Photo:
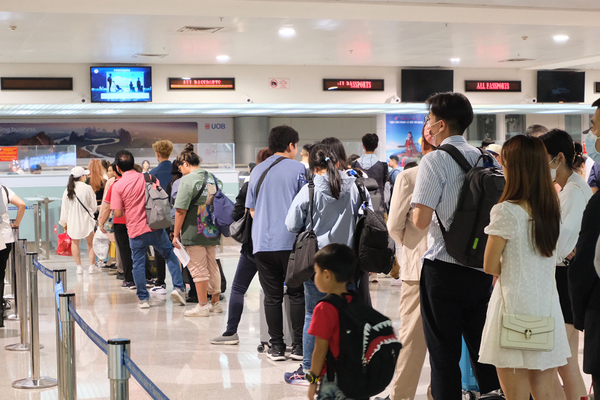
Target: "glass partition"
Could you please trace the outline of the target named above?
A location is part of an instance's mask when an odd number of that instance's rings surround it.
[[[565,129],[572,137],[573,141],[582,142],[582,118],[581,114],[565,114]]]
[[[526,130],[526,116],[523,114],[507,114],[505,117],[506,134],[505,138],[507,140],[517,135],[524,134]]]
[[[75,145],[55,145],[51,146],[4,146],[0,147],[0,175],[20,175],[27,174],[68,173],[77,163],[77,151]]]
[[[201,166],[210,169],[235,169],[235,147],[234,143],[194,143],[194,151],[201,157]],[[152,148],[137,148],[133,149],[129,149],[134,156],[136,163],[140,165],[145,161],[150,162],[150,169],[155,167],[158,163],[155,152]],[[171,156],[172,161],[184,150],[185,144],[180,143],[173,144],[174,149]]]
[[[496,140],[496,114],[478,114],[474,116],[472,124],[468,128],[466,132],[466,140],[471,144],[475,146],[481,146],[482,141],[486,138],[490,138]]]

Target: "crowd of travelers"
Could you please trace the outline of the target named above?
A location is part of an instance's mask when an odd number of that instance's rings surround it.
[[[591,374],[595,391],[600,388],[600,222],[600,167],[593,161],[600,162],[600,111],[596,111],[586,139],[587,161],[581,145],[563,130],[534,125],[500,145],[487,138],[479,149],[467,143],[463,135],[473,119],[473,110],[465,95],[443,92],[427,99],[429,110],[420,139],[420,161],[405,163],[394,155],[382,162],[376,154],[380,138],[370,132],[362,138],[364,154],[348,156],[339,139],[330,137],[301,148],[302,163],[297,161],[299,133],[287,125],[272,128],[267,147],[259,151],[232,207],[231,219],[246,226],[248,233],[242,245],[228,303],[227,325],[223,333],[209,341],[214,345],[237,345],[242,339],[237,332],[244,308],[244,295],[257,274],[264,299],[262,307],[269,339],[265,356],[274,361],[297,360],[300,366],[282,377],[287,384],[308,386],[309,399],[359,399],[376,395],[348,384],[348,365],[352,351],[362,351],[364,371],[369,367],[366,347],[373,351],[368,358],[384,365],[383,351],[393,355],[387,383],[391,388],[390,399],[414,399],[427,352],[432,372],[427,398],[438,400],[462,398],[460,357],[465,345],[482,399],[557,399],[578,400],[587,394],[579,363],[579,331],[585,331],[583,372]],[[87,168],[73,167],[63,197],[59,223],[71,237],[71,249],[78,275],[83,273],[79,241],[87,241],[89,275],[113,269],[125,290],[136,290],[140,309],[150,308],[150,294],[166,295],[165,273],[168,268],[172,280],[171,301],[186,307],[183,313],[189,319],[223,313],[222,271],[215,251],[223,236],[213,217],[213,202],[223,183],[202,166],[202,160],[189,143],[172,163],[173,144],[163,139],[152,145],[159,164],[151,170],[148,160],[137,166],[131,151],[117,151],[113,165],[93,159]],[[400,278],[400,325],[397,348],[384,345],[397,342],[393,333],[378,341],[364,335],[364,343],[350,341],[349,314],[357,319],[370,317],[369,270],[363,267],[360,233],[371,217],[383,221],[397,255],[387,272]],[[1,187],[0,211],[6,248],[0,250],[0,270],[3,277],[13,238],[6,205],[19,208],[12,227],[19,227],[26,205],[7,187]],[[149,188],[164,192],[172,209],[168,226],[157,230],[150,227],[147,201]],[[298,264],[300,237],[313,244],[310,278],[288,285],[289,269]],[[97,238],[104,235],[115,250],[101,259],[94,251]],[[478,234],[470,238],[464,258],[458,250],[461,237],[471,235],[463,221],[472,221]],[[469,210],[464,207],[469,194],[483,199]],[[471,185],[475,176],[494,183],[495,187]],[[384,316],[375,331],[391,325]],[[190,258],[182,269],[182,251]],[[289,320],[290,332],[284,332],[284,320]]]

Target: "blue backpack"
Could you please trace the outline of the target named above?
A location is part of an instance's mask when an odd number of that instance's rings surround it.
[[[212,206],[208,209],[214,224],[223,236],[230,237],[230,226],[234,221],[231,216],[234,208],[234,202],[227,197],[218,186],[218,182],[213,174],[213,179],[215,183],[217,191],[213,197]],[[206,183],[208,177],[208,173],[206,170],[204,178]]]

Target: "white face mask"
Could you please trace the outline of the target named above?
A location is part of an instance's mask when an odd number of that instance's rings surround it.
[[[556,180],[557,170],[560,166],[563,163],[559,163],[559,164],[556,168],[552,168],[550,165],[550,169],[551,177],[553,182]],[[556,158],[556,157],[552,159],[549,164],[552,164]]]

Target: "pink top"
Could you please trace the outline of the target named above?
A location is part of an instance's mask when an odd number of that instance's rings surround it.
[[[130,238],[134,238],[146,233],[153,231],[147,224],[145,205],[145,181],[143,174],[131,170],[124,173],[121,178],[112,185],[112,196],[110,205],[112,210],[123,209],[126,216],[126,222],[128,233]]]

